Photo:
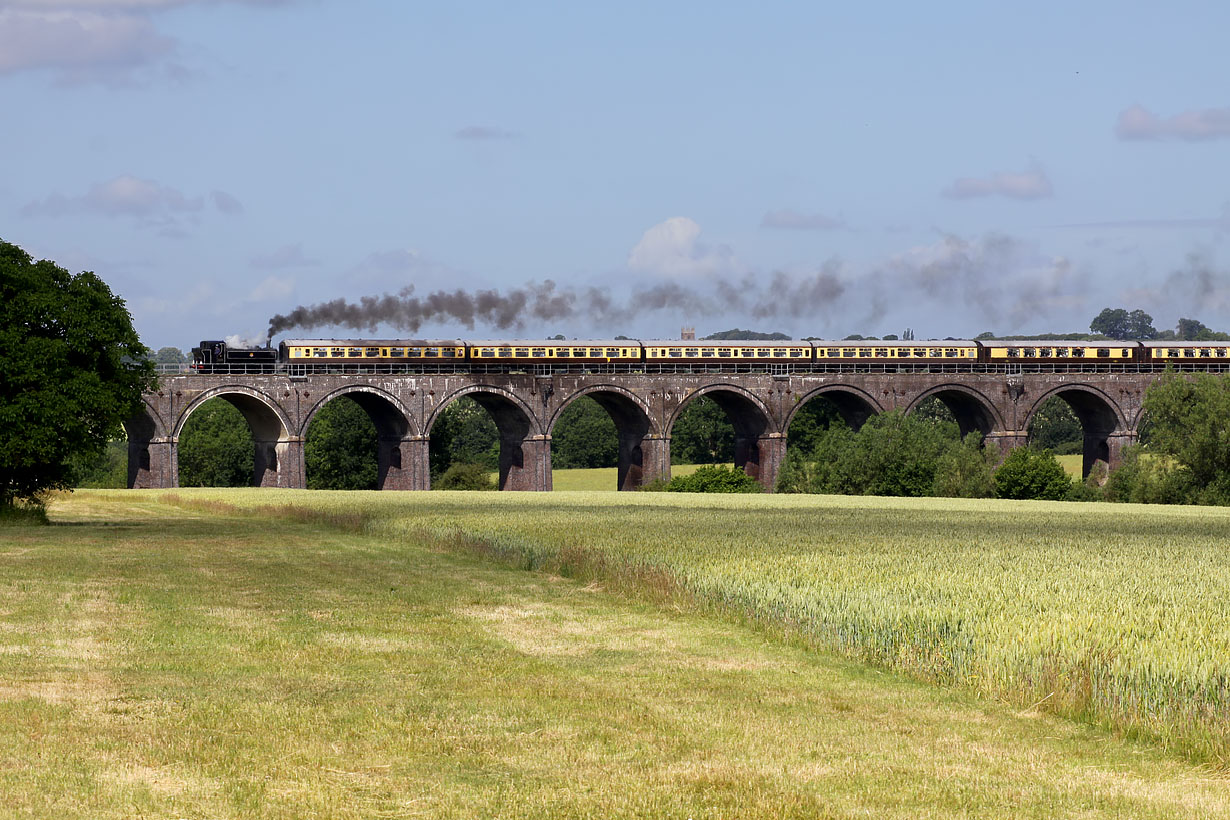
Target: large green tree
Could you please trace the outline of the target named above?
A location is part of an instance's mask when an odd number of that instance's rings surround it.
[[[20,247],[0,240],[0,505],[8,505],[17,499],[34,499],[44,490],[69,486],[73,476],[70,460],[100,455],[109,439],[122,436],[122,423],[139,409],[142,392],[155,384],[154,371],[124,303],[91,271],[74,275],[49,260],[36,261]]]
[[[1164,457],[1162,462],[1185,475],[1199,500],[1214,503],[1230,503],[1230,402],[1230,378],[1203,373],[1192,378],[1167,373],[1147,390],[1143,404],[1143,411],[1149,423],[1149,450]]]
[[[706,396],[701,396],[687,403],[676,420],[671,433],[671,460],[673,464],[715,464],[732,462],[734,458],[734,429],[725,412],[714,400]]]
[[[378,476],[377,433],[375,426],[367,414],[355,401],[343,396],[328,403],[316,414],[308,428],[305,438],[304,451],[306,481],[308,489],[360,490],[365,489],[376,489]]]
[[[1067,402],[1058,396],[1052,396],[1035,413],[1029,423],[1028,432],[1029,444],[1037,448],[1049,450],[1059,455],[1081,453],[1083,449],[1084,432],[1081,423]]]
[[[499,431],[490,414],[473,399],[466,395],[449,404],[443,411],[432,426],[430,434],[430,468],[433,478],[441,477],[452,464],[480,464],[489,470],[497,470],[499,461]]]
[[[614,467],[618,464],[618,437],[616,427],[609,414],[594,400],[586,396],[576,400],[565,409],[556,423],[552,437],[552,467],[558,469]]]
[[[1130,312],[1125,309],[1108,307],[1092,320],[1090,327],[1091,331],[1113,339],[1134,340],[1146,340],[1155,338],[1158,334],[1152,323],[1153,319],[1150,315],[1139,309]]]
[[[215,398],[207,401],[194,410],[185,423],[179,439],[178,450],[179,480],[181,486],[237,487],[250,485],[254,477],[254,445],[248,424],[239,410],[222,398]]]

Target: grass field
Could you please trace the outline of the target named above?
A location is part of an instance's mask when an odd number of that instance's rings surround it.
[[[622,512],[607,537],[635,541],[642,530],[628,513],[680,518],[699,509],[716,523],[742,525],[740,507],[651,503],[635,509],[598,502],[595,495],[357,494],[179,491],[179,506],[166,506],[155,493],[78,493],[52,507],[54,527],[0,530],[0,817],[766,817],[1221,817],[1230,813],[1230,783],[1150,746],[1118,740],[1095,728],[867,669],[727,620],[702,616],[662,588],[657,604],[644,600],[645,573],[624,577],[642,591],[632,598],[619,593],[620,578],[602,585],[513,569],[472,555],[474,543],[447,534],[509,520],[508,539],[527,534],[527,516],[592,537]],[[310,520],[231,514],[211,498],[239,504],[301,504]],[[436,535],[355,534],[344,529],[403,527]],[[772,501],[754,508],[772,519],[782,509]]]
[[[592,469],[561,469],[553,471],[553,489],[561,491],[617,491],[617,468],[594,468]],[[692,475],[701,465],[672,465],[672,476]]]
[[[1023,706],[1038,702],[1043,709],[1156,740],[1165,747],[1223,766],[1230,758],[1230,568],[1224,559],[1230,539],[1230,510],[969,500],[781,496],[744,498],[611,493],[503,494],[477,504],[464,494],[238,493],[204,493],[193,498],[222,498],[239,505],[311,503],[311,515],[340,515],[387,539],[451,538],[525,566],[644,589],[696,607],[752,620],[856,659],[947,685],[959,685]]]

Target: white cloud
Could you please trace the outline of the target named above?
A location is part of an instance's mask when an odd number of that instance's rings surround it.
[[[1116,126],[1116,133],[1120,140],[1154,140],[1177,139],[1188,141],[1205,141],[1217,139],[1230,138],[1230,108],[1189,110],[1164,119],[1137,104],[1132,106],[1120,113]]]
[[[74,196],[53,193],[42,200],[29,202],[21,210],[22,215],[28,217],[58,217],[82,213],[113,217],[126,217],[135,219],[140,225],[158,228],[163,235],[177,238],[186,235],[181,224],[181,218],[193,218],[205,209],[205,196],[189,196],[174,188],[128,175],[124,175],[108,181],[94,184],[85,194]],[[223,192],[214,192],[213,197],[216,206],[221,212],[230,214],[242,209],[238,201]]]
[[[942,192],[944,196],[955,199],[962,199],[992,196],[1002,196],[1015,199],[1031,200],[1049,197],[1053,194],[1052,186],[1044,171],[1040,168],[1035,167],[1023,172],[999,172],[983,178],[966,177],[957,179]]]
[[[145,16],[130,14],[103,14],[87,11],[27,11],[8,9],[0,11],[0,74],[36,69],[56,69],[63,80],[84,80],[89,71],[98,71],[107,76],[125,73],[138,66],[151,63],[173,53],[175,45],[173,40],[160,34]]]
[[[694,221],[686,217],[673,217],[648,229],[630,252],[627,265],[633,269],[667,276],[687,276],[708,275],[731,272],[737,267],[733,252],[726,246],[711,247],[698,242],[702,228]]]
[[[762,219],[759,227],[766,228],[797,230],[808,230],[817,231],[832,230],[844,227],[844,221],[821,214],[806,214],[790,209],[781,209],[767,212]]]
[[[60,82],[71,83],[95,81],[112,83],[128,81],[140,69],[163,65],[171,76],[184,76],[184,68],[166,63],[176,53],[177,41],[161,32],[154,23],[156,12],[196,3],[205,4],[212,0],[4,0],[0,9],[0,74],[42,70],[53,71]],[[280,0],[230,0],[251,5],[278,5]]]

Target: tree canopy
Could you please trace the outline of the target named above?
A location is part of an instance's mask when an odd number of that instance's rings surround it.
[[[1125,309],[1107,307],[1091,321],[1090,330],[1112,339],[1133,340],[1147,340],[1155,338],[1158,334],[1152,323],[1153,317],[1139,309],[1129,312]]]
[[[729,330],[717,332],[704,337],[703,340],[715,341],[720,340],[765,341],[775,341],[790,340],[792,336],[779,332],[763,332],[734,328]]]
[[[124,303],[91,271],[74,275],[49,260],[36,261],[20,247],[0,240],[0,395],[0,505],[10,504],[16,499],[34,499],[44,490],[68,486],[73,475],[70,459],[101,454],[109,438],[122,436],[122,423],[139,409],[142,392],[155,383],[154,371]]]

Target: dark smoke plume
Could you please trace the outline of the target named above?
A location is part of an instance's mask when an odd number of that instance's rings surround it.
[[[449,291],[439,290],[417,297],[410,286],[398,293],[362,297],[353,302],[342,298],[298,308],[270,318],[267,340],[288,329],[339,326],[362,332],[374,332],[381,324],[412,333],[428,322],[453,321],[471,330],[477,325],[497,330],[521,329],[527,322],[544,323],[578,318],[604,328],[626,322],[647,311],[673,311],[687,317],[703,317],[749,311],[759,318],[777,315],[804,316],[826,312],[845,290],[836,261],[812,276],[791,279],[782,274],[738,279],[711,278],[684,283],[670,282],[635,288],[625,303],[617,301],[605,288],[562,288],[549,280],[508,290]]]

